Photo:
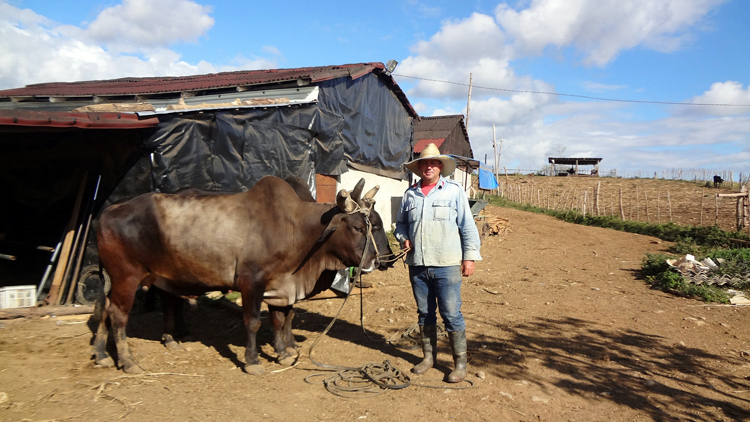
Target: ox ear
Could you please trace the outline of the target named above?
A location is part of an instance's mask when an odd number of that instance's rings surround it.
[[[316,242],[316,243],[320,243],[325,241],[327,237],[331,235],[340,225],[342,218],[347,214],[336,214],[331,220],[328,225],[324,231],[320,236]]]
[[[356,209],[357,205],[352,199],[348,191],[343,189],[338,192],[336,202],[340,210],[341,210],[347,213],[352,213]]]
[[[365,182],[364,178],[361,178],[354,188],[351,193],[351,197],[354,202],[359,203],[362,191],[363,191],[364,186]]]

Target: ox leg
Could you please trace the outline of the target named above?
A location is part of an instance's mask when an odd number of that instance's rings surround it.
[[[106,309],[107,301],[103,288],[102,288],[98,297],[95,303],[94,318],[98,319],[97,330],[94,343],[95,364],[100,367],[109,368],[114,366],[114,362],[108,354],[106,350],[108,335],[108,330],[106,325],[107,315]]]
[[[143,369],[133,360],[127,341],[126,329],[129,313],[132,307],[138,282],[131,283],[124,283],[124,285],[132,288],[119,289],[115,291],[115,284],[113,283],[113,291],[111,292],[110,303],[107,310],[111,320],[118,356],[118,362],[125,372],[131,374],[138,374],[143,373]]]
[[[274,348],[278,356],[278,362],[282,365],[287,366],[291,366],[296,359],[296,346],[291,331],[291,322],[294,316],[294,312],[291,305],[284,307],[269,306],[269,315],[273,326],[274,340]]]
[[[263,296],[263,291],[252,286],[248,286],[242,288],[243,316],[247,334],[247,341],[245,357],[245,370],[248,374],[255,375],[260,375],[265,373],[264,367],[260,364],[259,355],[257,347],[257,333],[261,327],[260,312]]]
[[[183,299],[165,291],[159,290],[162,305],[163,319],[163,330],[162,341],[165,346],[172,350],[178,350],[182,348],[174,338],[182,338],[188,335],[187,327],[184,319],[183,304]]]

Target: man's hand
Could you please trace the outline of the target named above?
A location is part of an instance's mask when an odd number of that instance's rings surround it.
[[[409,251],[412,249],[412,244],[411,240],[407,239],[408,240],[404,240],[403,245],[403,250],[408,252]]]
[[[474,273],[475,269],[475,262],[473,261],[467,260],[463,260],[461,265],[462,275],[466,277],[470,276]]]

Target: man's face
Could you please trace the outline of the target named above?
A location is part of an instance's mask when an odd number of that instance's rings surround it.
[[[419,161],[419,168],[422,175],[422,179],[427,185],[436,183],[439,178],[441,172],[443,168],[443,164],[440,160],[432,159],[427,159]]]

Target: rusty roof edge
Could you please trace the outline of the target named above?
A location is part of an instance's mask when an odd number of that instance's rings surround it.
[[[14,110],[0,110],[0,127],[35,127],[68,128],[111,129],[133,129],[155,127],[159,122],[158,118],[141,119],[133,113],[111,112],[95,112],[83,113],[44,111]]]

